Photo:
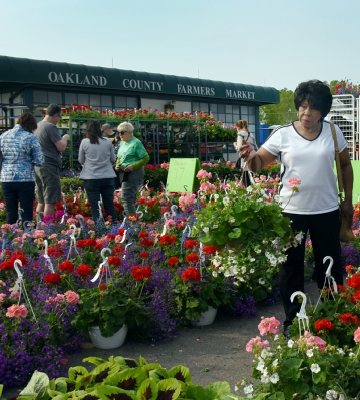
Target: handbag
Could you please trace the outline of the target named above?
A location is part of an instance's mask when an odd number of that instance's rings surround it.
[[[335,147],[335,156],[337,173],[338,181],[339,194],[338,194],[340,202],[339,205],[340,230],[339,237],[340,241],[345,242],[350,242],[354,240],[354,235],[352,229],[348,228],[347,222],[342,211],[343,202],[342,198],[344,189],[343,186],[340,163],[339,155],[339,151],[335,129],[334,123],[331,121],[331,129]]]

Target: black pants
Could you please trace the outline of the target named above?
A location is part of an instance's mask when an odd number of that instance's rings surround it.
[[[290,298],[293,292],[298,291],[304,292],[304,263],[306,234],[309,230],[313,248],[318,288],[322,289],[324,284],[326,271],[329,265],[329,261],[324,266],[323,261],[324,257],[329,256],[333,258],[334,262],[331,273],[337,284],[343,285],[343,276],[341,264],[341,248],[339,238],[340,225],[339,220],[339,211],[337,210],[329,213],[313,215],[304,215],[283,213],[284,216],[289,217],[292,222],[291,226],[295,234],[302,230],[305,235],[300,245],[296,247],[291,247],[286,253],[288,256],[286,262],[280,265],[279,272],[279,280],[280,290],[286,317],[284,326],[290,326],[300,308],[297,298],[291,303]]]
[[[100,200],[100,195],[101,195],[103,204],[105,209],[106,213],[112,217],[112,222],[116,224],[117,216],[113,201],[114,195],[114,178],[106,178],[104,179],[84,179],[84,187],[86,191],[90,204],[92,212],[92,217],[95,222],[99,219],[99,207],[98,203]]]
[[[35,194],[35,182],[2,182],[2,189],[6,204],[6,209],[7,213],[6,222],[9,224],[14,224],[18,219],[18,203],[20,200],[20,206],[23,210],[22,217],[23,222],[29,221],[30,223],[33,219],[34,196]]]

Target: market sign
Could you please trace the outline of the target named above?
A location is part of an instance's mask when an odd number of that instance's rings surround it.
[[[196,176],[198,171],[200,170],[200,163],[198,158],[171,158],[169,168],[166,187],[167,192],[190,192],[197,191],[200,185],[199,180]]]
[[[256,102],[257,105],[279,103],[279,92],[274,88],[227,82],[152,73],[90,66],[49,61],[0,56],[0,81],[5,83],[48,84],[67,87],[71,86],[92,87],[126,91],[139,93],[145,92],[204,97],[222,99],[235,99],[250,102]]]

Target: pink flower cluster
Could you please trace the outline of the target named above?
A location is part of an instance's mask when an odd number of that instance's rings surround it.
[[[200,184],[200,190],[206,193],[207,194],[215,193],[216,191],[216,186],[213,184],[209,182],[205,182]]]
[[[290,178],[289,181],[289,189],[292,189],[294,191],[298,191],[297,185],[300,185],[301,184],[301,180],[296,178]]]
[[[212,178],[212,174],[211,173],[206,171],[207,170],[200,169],[202,170],[199,170],[196,176],[199,179],[204,179],[208,178],[208,179]]]
[[[2,303],[5,297],[6,298],[7,297],[6,294],[2,293],[0,293],[0,303]]]
[[[259,325],[258,326],[259,331],[262,336],[271,333],[269,334],[274,334],[278,333],[280,322],[275,317],[267,318],[261,317],[261,321]]]
[[[65,301],[65,300],[70,304],[77,304],[79,300],[80,297],[79,294],[69,290],[63,294],[57,294],[56,297],[49,297],[46,301],[47,304],[50,304]]]
[[[268,345],[269,347],[269,342],[266,340],[262,341],[260,337],[258,336],[254,338],[253,338],[247,343],[246,347],[246,351],[248,352],[252,352],[254,348],[255,349],[267,349]]]
[[[33,232],[33,237],[36,238],[44,238],[46,235],[45,231],[41,230],[35,230],[34,234]]]
[[[15,305],[11,306],[7,309],[6,317],[13,317],[17,318],[21,317],[24,318],[27,316],[28,312],[25,306],[26,305],[19,305],[21,306]]]
[[[179,207],[180,207],[182,211],[184,211],[190,206],[196,203],[196,196],[194,193],[190,194],[183,192],[180,197],[179,200]]]
[[[354,341],[358,343],[360,343],[360,326],[354,333]]]
[[[307,331],[305,331],[303,336],[299,339],[298,339],[296,343],[299,344],[299,343],[303,343],[307,344],[308,348],[313,347],[311,346],[316,346],[321,350],[324,352],[325,352],[326,343],[327,342],[320,338],[321,337],[311,335],[311,333]]]

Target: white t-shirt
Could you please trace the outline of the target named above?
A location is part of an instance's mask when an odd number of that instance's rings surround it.
[[[338,199],[337,178],[334,172],[335,148],[330,123],[324,120],[320,133],[315,139],[311,140],[307,139],[297,132],[293,124],[284,125],[273,132],[262,146],[272,154],[278,157],[282,164],[281,169],[281,188],[279,193],[281,197],[281,201],[285,212],[296,214],[320,214],[335,211],[338,207]],[[340,153],[347,147],[347,143],[339,127],[335,125],[336,132],[339,150]],[[298,187],[300,192],[295,192],[291,198],[292,191],[289,187],[289,178],[296,178],[301,180],[301,183]]]

